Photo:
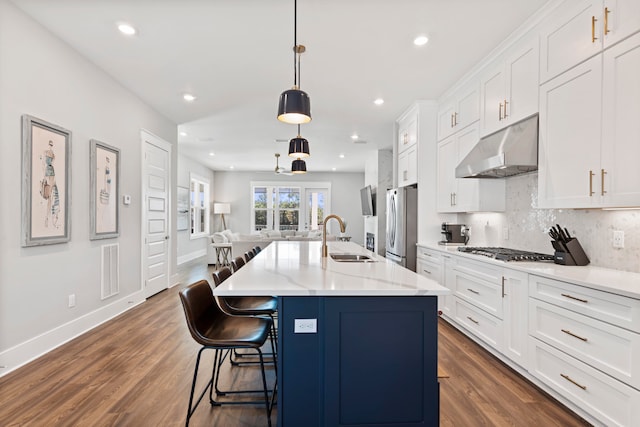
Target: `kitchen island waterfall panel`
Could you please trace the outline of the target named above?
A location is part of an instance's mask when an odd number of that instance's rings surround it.
[[[279,302],[279,382],[282,386],[279,395],[278,426],[284,426],[422,426],[436,426],[439,420],[439,387],[437,379],[437,299],[432,297],[280,297]],[[314,318],[318,320],[316,334],[294,333],[294,319]]]

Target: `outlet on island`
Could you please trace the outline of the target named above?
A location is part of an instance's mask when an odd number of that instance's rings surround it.
[[[317,319],[294,319],[294,333],[317,333]]]

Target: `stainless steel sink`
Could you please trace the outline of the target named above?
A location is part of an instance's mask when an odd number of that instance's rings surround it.
[[[366,262],[376,262],[376,260],[372,258],[367,255],[361,254],[330,254],[330,257],[334,260],[338,262],[357,262],[361,263]]]

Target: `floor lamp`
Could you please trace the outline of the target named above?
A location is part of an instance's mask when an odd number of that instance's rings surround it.
[[[220,214],[221,216],[223,226],[223,230],[227,229],[226,228],[226,224],[225,221],[224,214],[229,214],[230,212],[230,204],[228,203],[214,203],[214,214]]]

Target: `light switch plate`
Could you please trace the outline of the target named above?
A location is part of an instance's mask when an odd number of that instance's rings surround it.
[[[317,319],[294,319],[294,333],[317,333]]]

